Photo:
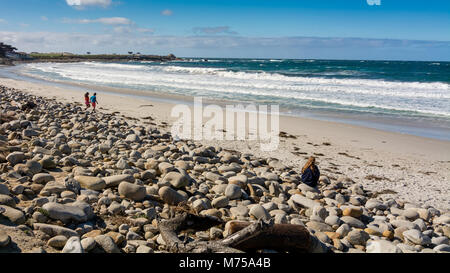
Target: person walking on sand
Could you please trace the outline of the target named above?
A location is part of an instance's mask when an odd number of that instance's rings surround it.
[[[318,168],[315,164],[315,157],[310,157],[309,159],[302,169],[302,176],[301,178],[303,183],[307,184],[307,185],[312,187],[316,187],[320,176],[320,172]]]
[[[85,99],[86,111],[89,107],[90,109],[90,101],[89,92],[87,92],[84,97],[85,97]]]
[[[93,108],[93,112],[95,112],[96,108],[96,106],[98,103],[96,95],[98,94],[94,93],[94,95],[90,98],[90,102],[91,102]]]

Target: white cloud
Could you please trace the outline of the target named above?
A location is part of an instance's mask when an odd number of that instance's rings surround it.
[[[0,24],[3,23],[7,23],[7,21],[1,18],[0,19]]]
[[[66,0],[66,3],[70,6],[77,8],[83,8],[89,6],[100,6],[105,8],[111,5],[112,4],[112,0]]]
[[[220,26],[218,27],[197,27],[193,29],[194,34],[195,33],[198,33],[210,35],[215,34],[231,34],[233,35],[238,33],[234,31],[231,31],[230,27],[226,26]]]
[[[98,23],[108,25],[132,25],[135,23],[134,22],[127,18],[121,17],[111,17],[109,18],[88,19],[75,19],[77,20],[67,18],[63,19],[64,24],[65,23],[74,23],[83,24]]]
[[[48,21],[48,17],[44,16],[41,16],[41,20],[44,21]]]
[[[166,9],[162,11],[161,14],[162,15],[166,16],[170,16],[173,15],[173,11],[168,9]]]

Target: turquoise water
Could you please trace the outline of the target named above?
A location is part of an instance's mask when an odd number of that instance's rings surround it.
[[[187,59],[183,61],[163,63],[148,62],[104,63],[89,62],[79,63],[35,63],[21,66],[21,72],[31,76],[46,79],[141,90],[150,90],[166,94],[197,96],[219,100],[229,100],[243,103],[278,104],[286,114],[322,118],[330,120],[338,120],[360,125],[450,140],[450,62],[367,61],[316,60],[244,59]]]

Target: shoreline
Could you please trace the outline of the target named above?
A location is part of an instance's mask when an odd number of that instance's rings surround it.
[[[365,188],[379,192],[390,190],[396,194],[386,194],[385,197],[393,196],[414,203],[429,205],[449,210],[450,206],[448,195],[450,189],[450,142],[415,136],[395,133],[346,124],[296,117],[280,116],[280,131],[285,132],[295,138],[282,138],[278,150],[273,152],[261,152],[258,147],[258,143],[243,141],[199,141],[204,145],[219,145],[224,148],[236,150],[245,153],[251,153],[256,156],[277,158],[285,164],[298,169],[305,163],[305,158],[312,155],[316,156],[322,170],[330,176],[336,179],[344,174],[348,175],[350,179],[362,184]],[[170,132],[170,124],[175,120],[169,116],[174,103],[139,98],[117,93],[113,94],[105,91],[99,91],[99,110],[111,113],[116,112],[134,119],[139,119],[143,122],[145,117],[151,116],[154,124],[162,125]],[[0,85],[11,87],[32,94],[49,98],[54,98],[62,102],[77,102],[82,103],[82,96],[84,91],[66,88],[9,79],[0,78]]]
[[[393,116],[370,113],[352,113],[345,111],[326,110],[304,109],[300,110],[296,109],[285,108],[280,106],[280,116],[298,118],[350,125],[387,132],[396,133],[402,135],[418,136],[424,138],[445,141],[450,141],[450,120],[443,119],[442,117],[428,117],[424,116],[419,118]],[[124,95],[134,98],[154,101],[154,100],[171,104],[188,104],[192,107],[194,98],[192,95],[167,93],[163,94],[161,92],[148,89],[140,89],[119,87],[115,87],[51,79],[47,79],[33,76],[16,70],[17,71],[9,71],[2,76],[19,80],[30,81],[38,83],[54,85],[65,88],[72,88],[77,90],[88,89],[93,91]],[[204,104],[213,104],[221,106],[241,104],[245,106],[253,103],[250,101],[238,101],[231,99],[214,99],[202,97]]]

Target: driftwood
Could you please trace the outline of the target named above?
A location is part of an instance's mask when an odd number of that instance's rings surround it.
[[[160,233],[167,246],[168,251],[178,253],[235,253],[250,252],[262,249],[269,249],[286,252],[296,253],[319,252],[325,252],[325,249],[315,237],[310,235],[309,231],[304,227],[299,225],[275,224],[271,221],[267,222],[261,220],[253,223],[249,222],[240,222],[232,223],[229,234],[226,238],[216,241],[196,241],[188,243],[184,243],[178,238],[177,233],[183,230],[189,229],[200,230],[206,230],[212,227],[224,223],[216,217],[206,216],[199,216],[188,213],[184,213],[169,220],[159,221],[158,225]]]

